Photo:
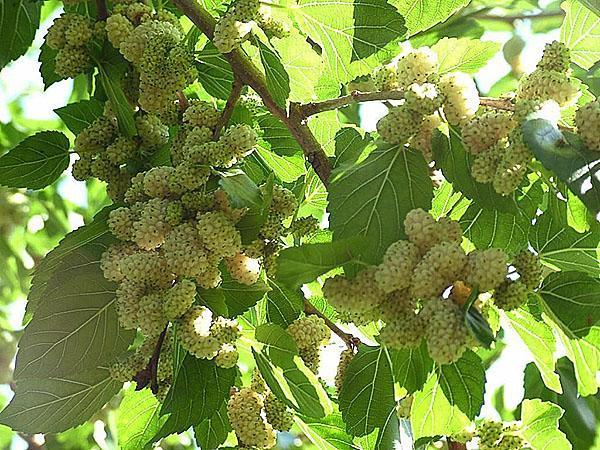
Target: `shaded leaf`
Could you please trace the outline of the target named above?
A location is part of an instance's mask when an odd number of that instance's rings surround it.
[[[7,64],[23,55],[32,44],[36,32],[40,24],[40,19],[42,3],[24,0],[6,0],[0,3],[0,41],[2,45],[0,52],[0,69],[7,65]]]
[[[267,295],[267,320],[272,323],[286,327],[292,322],[299,317],[304,308],[304,295],[300,289],[290,289],[277,283],[273,280],[269,280],[269,286],[271,289]]]
[[[227,438],[228,433],[232,430],[227,414],[227,401],[224,401],[219,409],[209,418],[205,420],[198,425],[194,427],[194,433],[197,444],[204,450],[211,450],[219,448],[220,445],[224,443]]]
[[[426,345],[423,341],[420,347],[414,349],[390,350],[390,355],[394,372],[394,379],[400,386],[408,391],[408,393],[413,393],[421,389],[427,380],[429,374],[433,367],[433,362],[429,356]]]
[[[228,98],[233,82],[233,73],[229,64],[220,52],[216,48],[212,42],[208,42],[201,51],[197,54],[196,58],[198,62],[197,67],[200,74],[199,80],[206,91],[213,96],[225,100]]]
[[[69,104],[54,111],[62,120],[70,131],[74,134],[78,134],[90,125],[92,122],[103,114],[103,104],[94,98],[89,100],[82,100],[78,102]]]
[[[277,51],[271,48],[262,42],[258,40],[258,46],[261,62],[265,72],[266,84],[272,97],[280,107],[285,108],[290,92],[290,80],[285,68],[282,63]]]

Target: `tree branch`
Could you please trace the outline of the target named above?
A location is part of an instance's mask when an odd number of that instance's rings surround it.
[[[527,15],[528,14],[507,15],[487,14],[474,14],[472,17],[476,19],[485,20],[499,21],[509,23],[511,24],[518,20],[532,20],[548,18],[559,17],[563,17],[565,13],[561,10],[554,10],[552,11],[543,11],[539,13]]]
[[[320,311],[312,305],[309,301],[305,299],[304,304],[304,312],[308,315],[315,315],[323,319],[328,327],[339,337],[342,339],[348,348],[352,349],[357,346],[360,342],[360,340],[352,335],[343,331],[333,322]]]
[[[222,130],[229,122],[232,116],[235,107],[241,95],[244,85],[237,80],[237,77],[233,82],[231,91],[227,100],[226,104],[216,125],[213,137],[215,140],[219,138]]]
[[[480,97],[480,105],[482,106],[500,110],[513,111],[515,110],[515,106],[513,102],[509,99],[504,98],[500,98]]]
[[[158,337],[154,350],[147,367],[141,370],[134,376],[133,380],[136,381],[136,390],[141,390],[149,385],[153,393],[156,394],[159,388],[157,376],[159,359],[166,334],[168,329],[168,324]]]
[[[466,444],[460,443],[449,439],[448,442],[448,444],[449,450],[465,450],[467,449]]]
[[[258,94],[269,111],[276,117],[284,123],[303,150],[304,154],[323,183],[327,185],[331,169],[331,164],[326,154],[306,124],[290,117],[285,109],[278,105],[269,92],[265,77],[241,49],[235,49],[231,52],[223,55],[230,65],[238,82],[249,86]],[[216,21],[206,10],[193,0],[173,0],[173,2],[209,39],[213,39]]]

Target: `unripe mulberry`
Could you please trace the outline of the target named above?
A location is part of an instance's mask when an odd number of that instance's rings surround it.
[[[214,128],[218,122],[220,117],[220,113],[214,106],[207,102],[202,101],[198,101],[189,106],[183,114],[183,118],[184,122],[192,127],[203,127]]]
[[[393,321],[388,321],[380,333],[380,340],[382,344],[396,349],[411,348],[415,348],[419,346],[425,334],[424,321],[422,315],[410,311],[396,317]],[[429,300],[433,302],[438,300]]]
[[[468,75],[461,72],[453,72],[442,75],[440,79],[439,88],[442,93],[445,97],[444,104],[444,113],[449,123],[453,125],[457,125],[463,123],[471,117],[475,115],[479,107],[479,95],[474,80]]]
[[[161,247],[161,251],[164,257],[169,270],[179,276],[190,277],[195,277],[207,270],[209,266],[209,262],[207,250],[203,247],[202,243],[198,237],[197,231],[193,223],[187,222],[177,226],[167,234],[164,243]]]
[[[120,207],[110,212],[107,222],[109,228],[112,234],[123,241],[131,240],[133,236],[133,225],[135,220],[135,216],[129,208],[125,207]]]
[[[79,47],[66,45],[58,51],[55,60],[55,71],[57,75],[67,78],[73,78],[80,74],[84,73],[92,67],[92,62],[87,50],[85,47]]]
[[[45,41],[48,46],[49,47],[55,50],[59,50],[63,48],[66,44],[65,33],[68,27],[70,20],[68,15],[64,14],[59,17],[55,19],[51,26],[49,28],[46,36],[45,37]]]
[[[471,167],[471,174],[474,180],[480,183],[491,183],[494,179],[500,162],[507,148],[508,144],[507,140],[502,140],[489,149],[478,154],[474,158]]]
[[[263,378],[260,372],[257,368],[255,368],[252,374],[252,378],[251,382],[250,389],[260,394],[265,393],[268,389],[264,379]]]
[[[232,395],[229,400],[227,406],[227,410],[229,421],[238,439],[239,447],[245,446],[254,447],[261,449],[266,449],[274,447],[276,443],[276,433],[272,426],[262,417],[262,410],[264,406],[264,401],[261,395],[245,387]]]
[[[403,105],[390,108],[387,115],[380,119],[377,123],[377,130],[380,135],[381,139],[390,144],[397,145],[403,145],[407,143],[410,137],[414,135],[422,120],[422,116],[418,113],[414,112]]]
[[[423,299],[438,296],[448,287],[460,278],[468,258],[458,243],[452,242],[441,242],[430,249],[423,257],[414,270],[410,287],[412,296]]]
[[[581,138],[589,150],[600,151],[600,130],[598,126],[600,122],[600,101],[596,99],[596,101],[588,103],[582,106],[576,111],[575,120],[578,134]]]
[[[232,257],[226,259],[226,263],[229,273],[234,280],[242,284],[249,285],[256,283],[260,275],[261,269],[260,261],[257,259],[251,258],[242,253],[238,253]]]
[[[217,354],[221,345],[217,339],[211,333],[212,313],[207,307],[197,306],[189,309],[178,321],[178,337],[183,348],[196,357],[203,359],[213,359]]]
[[[375,309],[385,300],[386,296],[385,292],[380,289],[375,279],[376,267],[369,267],[359,272],[354,278],[350,279],[341,276],[337,276],[327,279],[323,287],[323,294],[334,308],[339,312],[358,314],[362,314]]]
[[[322,318],[315,315],[309,315],[295,320],[288,326],[287,331],[289,335],[293,338],[300,350],[305,349],[318,347],[330,339],[330,331],[325,322]]]
[[[204,144],[211,141],[213,136],[213,132],[209,127],[205,126],[196,126],[188,131],[185,142],[186,146],[190,147]]]
[[[398,88],[396,68],[394,65],[385,65],[376,69],[373,75],[373,80],[376,90],[379,91],[393,90]]]
[[[209,213],[199,214],[197,223],[198,235],[200,239],[208,250],[213,252],[218,257],[231,257],[238,253],[241,248],[241,238],[240,234],[231,221],[221,212],[207,212]]]
[[[197,274],[196,280],[199,286],[205,289],[213,289],[218,287],[222,281],[222,278],[220,270],[218,267],[213,265],[208,267],[205,271],[198,275]]]
[[[506,280],[494,291],[494,304],[501,309],[506,310],[512,310],[517,308],[522,305],[526,301],[529,291],[526,285],[520,281]]]
[[[419,261],[420,256],[418,247],[410,242],[401,240],[394,243],[389,246],[384,256],[383,261],[377,268],[375,274],[375,279],[379,286],[384,292],[389,293],[395,290],[405,289],[409,286],[413,270]]]
[[[273,185],[272,198],[270,208],[271,212],[280,218],[286,218],[293,215],[298,207],[298,202],[292,191],[279,185]]]
[[[127,280],[137,283],[161,287],[166,285],[170,282],[172,278],[167,269],[165,259],[155,252],[142,252],[133,254],[123,259],[120,264],[122,273]]]
[[[139,316],[138,314],[139,327],[144,335],[150,337],[158,336],[164,329],[168,322],[167,318],[163,315],[162,304],[163,299],[161,291],[154,291],[139,298]]]
[[[227,13],[218,20],[215,26],[213,43],[218,50],[222,53],[229,53],[239,46],[245,37],[251,30],[251,24],[239,21],[234,14]]]
[[[231,127],[227,130],[223,136],[223,143],[233,151],[235,157],[240,158],[253,150],[257,142],[257,137],[256,133],[249,125],[243,124],[239,124]]]
[[[264,408],[266,421],[276,430],[283,431],[289,431],[293,424],[293,415],[289,408],[280,400],[271,393],[266,396],[264,403]]]
[[[464,315],[458,306],[451,301],[439,298],[435,298],[426,302],[421,313],[426,321],[426,327],[425,336],[429,353],[432,359],[439,364],[449,364],[458,360],[467,348],[469,340],[469,333],[464,322]]]
[[[108,146],[105,153],[108,160],[113,164],[118,165],[125,164],[128,160],[133,159],[136,155],[138,147],[136,141],[130,138],[119,136],[112,144]]]
[[[111,162],[105,157],[97,157],[92,161],[91,169],[93,176],[97,178],[102,181],[108,182],[115,179],[119,176],[119,167]]]
[[[166,222],[166,211],[169,201],[156,198],[148,201],[144,206],[141,212],[139,219],[134,222],[134,230],[133,239],[142,249],[151,250],[163,244],[167,235],[171,229],[170,225]]]
[[[242,329],[238,322],[234,319],[230,319],[220,316],[219,316],[212,323],[210,331],[213,336],[221,343],[232,343],[236,341],[241,334]]]
[[[304,348],[299,351],[299,355],[306,367],[314,373],[318,373],[320,362],[320,347],[312,347],[310,348]]]
[[[354,356],[354,351],[348,348],[341,352],[339,361],[337,367],[335,378],[335,385],[338,395],[342,388],[346,372],[347,369]]]
[[[539,255],[536,255],[528,250],[524,250],[515,256],[512,264],[513,264],[520,276],[519,280],[523,283],[530,289],[534,289],[538,287],[542,279],[542,267]]]
[[[73,178],[79,181],[84,181],[92,176],[91,165],[92,167],[92,157],[84,154],[79,156],[79,159],[74,162],[72,168],[72,174]]]
[[[407,87],[414,83],[424,83],[429,79],[427,78],[436,72],[438,64],[438,59],[437,54],[428,47],[422,47],[411,51],[399,60],[397,66],[397,78],[399,87]]]
[[[520,133],[513,133],[508,145],[499,162],[492,182],[495,191],[502,195],[508,195],[515,191],[520,184],[527,171],[527,165],[532,158],[531,153],[523,141]]]
[[[425,83],[421,84],[413,83],[405,91],[405,106],[409,109],[424,116],[433,114],[442,104],[442,98],[439,94],[435,85],[431,83]]]
[[[537,64],[537,69],[544,70],[550,70],[565,73],[569,71],[571,61],[570,58],[570,49],[563,43],[558,41],[554,41],[546,44],[541,58]]]
[[[466,150],[471,153],[476,155],[488,149],[502,139],[508,136],[509,132],[516,126],[516,123],[510,115],[504,112],[492,111],[487,111],[472,118],[462,126],[462,140]]]
[[[383,302],[379,306],[376,313],[374,315],[374,320],[382,320],[386,322],[391,322],[395,320],[399,317],[416,311],[417,301],[409,295],[408,289],[403,290],[398,290],[388,294]]]
[[[168,320],[173,321],[180,317],[191,307],[194,302],[196,294],[196,284],[189,280],[183,280],[178,282],[172,287],[165,292],[163,305],[162,305],[164,314]]]
[[[222,344],[215,358],[215,362],[217,366],[223,368],[228,369],[234,367],[237,363],[239,356],[238,352],[234,345],[228,344]]]
[[[566,74],[552,70],[542,70],[538,69],[520,80],[519,87],[517,91],[517,99],[524,99],[554,100],[562,107],[568,106],[574,104],[582,93],[571,83],[569,78]]]
[[[437,243],[436,228],[436,221],[432,216],[421,208],[417,208],[408,212],[405,218],[404,223],[405,233],[410,241],[418,247],[422,253],[426,252],[432,246]]]
[[[76,47],[81,47],[86,45],[92,37],[93,31],[92,23],[88,17],[77,14],[70,14],[69,17],[68,25],[65,30],[65,35],[66,45]]]
[[[260,6],[260,2],[257,0],[237,0],[234,4],[233,9],[233,13],[237,20],[244,22],[249,22],[253,20],[257,15],[259,11]]]
[[[109,280],[117,282],[121,282],[125,277],[122,268],[123,259],[130,255],[134,254],[137,250],[133,244],[119,244],[117,245],[112,245],[102,254],[100,262],[100,267],[103,272],[104,277]]]
[[[150,148],[157,148],[167,143],[169,139],[169,129],[157,116],[153,115],[146,115],[136,117],[136,127],[141,138],[144,146]]]
[[[437,113],[426,116],[421,123],[417,132],[409,141],[409,147],[422,152],[426,160],[430,163],[433,159],[432,140],[434,130],[438,128],[442,124],[442,120],[439,114]]]
[[[507,275],[507,257],[506,253],[499,249],[493,248],[483,250],[476,250],[468,254],[468,261],[466,269],[466,277],[465,281],[470,285],[478,288],[480,292],[486,292],[494,289],[500,285]]]
[[[488,420],[486,420],[477,427],[476,435],[479,439],[479,446],[483,449],[495,449],[501,438],[502,437],[503,425],[502,423]]]
[[[169,175],[168,186],[168,190],[174,193],[189,192],[200,188],[206,184],[210,176],[210,168],[206,166],[183,162],[176,167]]]
[[[123,42],[133,33],[134,27],[127,17],[126,17],[121,14],[114,14],[106,19],[106,29],[108,40],[117,50]]]

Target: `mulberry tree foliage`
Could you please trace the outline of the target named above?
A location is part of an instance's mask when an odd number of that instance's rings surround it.
[[[289,2],[242,0],[223,2],[116,0],[63,0],[62,4],[10,2],[0,8],[1,61],[12,61],[32,48],[35,30],[41,26],[40,72],[46,88],[63,79],[74,79],[74,101],[54,110],[61,121],[57,129],[22,133],[23,125],[1,124],[0,145],[9,148],[0,158],[0,245],[8,275],[0,279],[0,294],[16,298],[14,280],[33,268],[23,329],[7,335],[0,373],[16,394],[0,414],[0,422],[24,438],[42,434],[52,449],[69,439],[91,441],[104,433],[117,448],[182,447],[192,436],[198,448],[286,449],[292,435],[305,448],[376,449],[413,448],[588,450],[597,442],[600,296],[600,139],[599,10],[591,2],[570,0],[543,10],[535,2],[433,1]],[[87,222],[67,235],[70,203],[49,238],[54,250],[29,240],[36,230],[32,215],[53,219],[51,204],[68,201],[73,183],[87,186],[89,205],[77,209]],[[500,371],[511,381],[524,379],[511,360],[521,360],[525,352],[530,363],[525,370],[523,399],[513,412],[501,401],[502,391],[488,392]],[[483,31],[490,24],[499,24],[513,36],[503,43]],[[527,40],[542,44],[543,52],[528,51]],[[559,26],[560,40],[547,38]]]

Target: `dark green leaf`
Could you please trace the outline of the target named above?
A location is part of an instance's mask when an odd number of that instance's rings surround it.
[[[233,280],[229,274],[223,272],[223,280],[218,288],[210,289],[199,289],[199,295],[202,301],[214,311],[212,312],[229,317],[235,317],[242,314],[255,305],[269,291],[269,287],[261,280],[250,286],[241,284]]]
[[[120,133],[128,137],[131,137],[137,134],[137,131],[133,114],[133,110],[126,97],[120,82],[120,78],[118,70],[115,66],[108,64],[100,64],[98,68],[100,76],[100,81],[105,92],[110,102],[116,116]]]
[[[74,134],[78,134],[91,124],[92,122],[103,114],[103,104],[94,98],[89,100],[82,100],[78,102],[69,104],[63,107],[56,109],[55,112],[62,120],[70,131]]]
[[[389,43],[403,36],[406,31],[404,24],[404,19],[398,12],[395,7],[388,3],[387,0],[355,0],[353,16],[354,20],[354,32],[352,44],[353,53],[351,61],[363,59],[375,54]]]
[[[45,43],[41,46],[39,58],[40,66],[40,71],[44,84],[44,88],[46,89],[53,84],[58,81],[62,80],[63,78],[55,73],[55,61],[57,54],[57,50],[52,49]]]
[[[36,32],[40,24],[40,18],[42,2],[23,0],[6,0],[0,3],[0,42],[2,43],[0,51],[0,70],[9,63],[23,55],[32,44]]]
[[[198,61],[197,66],[198,70],[201,75],[199,79],[206,91],[213,96],[225,100],[228,98],[233,82],[233,73],[227,61],[219,51],[214,46],[212,42],[208,42],[200,53],[196,57]]]
[[[263,198],[261,192],[255,183],[241,170],[237,170],[232,172],[222,173],[219,184],[228,195],[234,208],[249,208],[255,210],[261,210],[263,206]]]
[[[351,165],[357,162],[359,158],[371,140],[368,135],[362,136],[358,129],[353,127],[344,127],[337,132],[335,138],[335,157],[333,165],[336,168],[343,164],[347,164]]]
[[[194,428],[194,433],[197,444],[204,450],[213,450],[219,448],[220,445],[224,443],[227,438],[228,433],[232,430],[227,414],[227,403],[225,400],[221,406],[210,418],[205,420],[195,427]]]
[[[495,340],[494,334],[489,324],[477,308],[471,306],[465,315],[465,324],[472,335],[482,344],[488,349]]]
[[[69,165],[69,141],[65,135],[57,131],[43,131],[27,138],[0,158],[0,184],[10,187],[24,187],[32,189],[40,189],[54,183]]]
[[[469,350],[455,363],[440,366],[437,371],[440,386],[450,404],[456,406],[472,420],[478,415],[483,403],[484,398],[485,372],[481,359],[473,352]]]
[[[433,362],[429,356],[426,345],[423,341],[420,347],[414,349],[390,350],[395,382],[408,391],[408,393],[413,393],[421,389],[425,383],[433,366]]]
[[[364,161],[340,173],[334,173],[329,190],[330,227],[334,234],[334,240],[358,236],[368,243],[361,255],[361,259],[369,263],[379,263],[385,251],[390,244],[404,237],[403,221],[407,213],[414,208],[429,209],[434,194],[427,164],[421,154],[398,146],[379,145]]]
[[[272,280],[269,280],[269,286],[271,289],[267,295],[267,320],[272,323],[286,327],[292,322],[299,317],[300,313],[304,310],[304,296],[302,292],[299,288],[295,289],[291,289],[281,285]]]

